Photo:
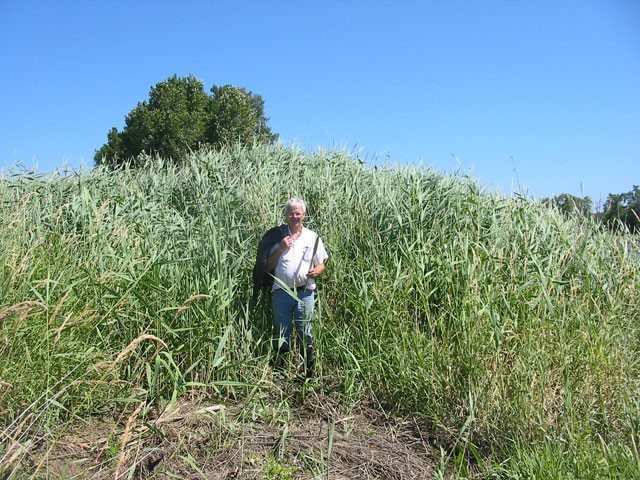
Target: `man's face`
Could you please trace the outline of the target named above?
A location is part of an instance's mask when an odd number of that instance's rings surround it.
[[[301,225],[305,217],[305,214],[301,206],[297,205],[293,205],[290,209],[288,209],[286,213],[287,223],[292,229],[295,226]]]

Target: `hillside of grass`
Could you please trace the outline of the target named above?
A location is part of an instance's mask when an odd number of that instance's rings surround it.
[[[283,205],[290,196],[304,197],[309,209],[306,225],[322,235],[331,258],[320,282],[315,329],[319,354],[319,377],[295,387],[303,399],[313,391],[332,396],[345,409],[367,404],[390,416],[412,418],[433,441],[441,455],[439,476],[511,478],[640,478],[639,432],[640,420],[640,255],[637,236],[613,235],[583,217],[569,217],[522,196],[507,197],[484,191],[473,179],[415,167],[369,167],[345,152],[308,153],[279,146],[196,153],[180,169],[149,157],[146,168],[111,171],[102,169],[58,175],[17,174],[0,180],[0,472],[17,477],[41,474],[47,460],[35,461],[31,452],[45,441],[54,444],[72,424],[89,426],[110,417],[123,430],[155,409],[189,398],[242,409],[245,420],[285,411],[290,400],[270,367],[270,315],[267,297],[251,308],[251,276],[257,243],[267,228],[283,222]],[[133,476],[135,461],[119,464],[124,443],[115,442],[108,468]],[[272,478],[291,473],[286,455],[279,455]],[[317,468],[326,477],[330,457]]]

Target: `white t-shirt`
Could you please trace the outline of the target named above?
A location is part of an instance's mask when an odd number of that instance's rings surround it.
[[[316,290],[315,279],[306,277],[311,267],[312,256],[315,242],[318,235],[304,226],[300,235],[294,242],[293,246],[286,249],[279,258],[275,270],[275,276],[280,279],[290,288],[305,287],[310,290]],[[321,238],[318,238],[318,244],[315,256],[313,260],[313,265],[323,264],[328,259],[328,255],[326,251]],[[273,286],[273,290],[283,287],[279,281],[275,280]],[[279,246],[275,245],[270,254],[274,252]]]

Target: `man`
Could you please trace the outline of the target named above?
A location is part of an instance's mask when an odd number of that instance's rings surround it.
[[[305,361],[305,370],[307,378],[313,376],[315,361],[315,353],[311,323],[314,309],[314,294],[316,287],[316,280],[324,271],[328,255],[321,239],[316,233],[303,226],[306,213],[306,204],[301,198],[292,198],[285,204],[286,226],[285,236],[269,251],[265,267],[268,272],[274,270],[275,279],[272,287],[273,337],[273,347],[276,353],[275,368],[282,368],[284,362],[283,356],[289,352],[293,321],[295,325],[301,353]]]

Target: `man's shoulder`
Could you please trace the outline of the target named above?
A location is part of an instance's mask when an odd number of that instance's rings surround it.
[[[262,243],[275,243],[280,242],[285,235],[285,230],[282,225],[278,225],[269,229],[262,237]]]
[[[314,230],[312,230],[306,227],[303,227],[303,234],[307,237],[315,239],[317,237],[319,237],[319,233],[318,235]]]
[[[283,236],[286,231],[287,226],[286,224],[283,224],[272,227],[265,233],[265,237],[267,235],[279,234]]]

